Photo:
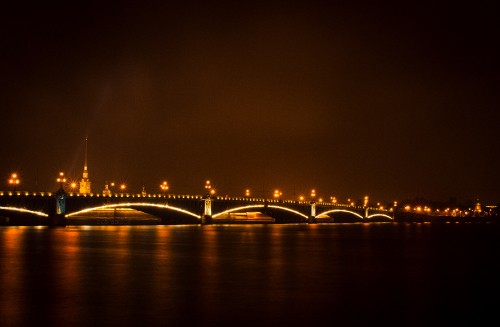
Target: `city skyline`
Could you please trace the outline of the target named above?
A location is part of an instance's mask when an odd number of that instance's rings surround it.
[[[320,196],[340,199],[369,197],[385,202],[421,197],[444,202],[453,197],[460,201],[480,199],[484,203],[500,203],[497,100],[498,52],[494,44],[497,25],[493,5],[477,4],[473,6],[439,3],[402,4],[397,2],[342,4],[326,2],[275,2],[268,4],[250,2],[206,4],[202,3],[86,4],[76,10],[47,4],[26,8],[11,4],[0,26],[5,49],[0,55],[0,105],[2,109],[0,189],[7,189],[10,173],[19,173],[21,189],[55,191],[57,174],[62,171],[68,178],[81,180],[85,159],[85,139],[88,135],[88,171],[93,191],[103,192],[105,182],[126,183],[130,192],[161,193],[160,185],[165,179],[174,193],[202,194],[205,180],[212,180],[220,195],[242,196],[246,190],[270,196],[277,187],[290,199],[315,189]]]

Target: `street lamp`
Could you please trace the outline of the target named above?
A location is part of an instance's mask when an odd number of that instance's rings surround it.
[[[63,184],[66,183],[66,179],[63,172],[60,172],[56,180],[57,180],[58,183],[60,183],[60,189],[64,190]]]
[[[245,195],[246,197],[250,197],[250,189],[246,189],[245,191]]]
[[[9,184],[13,189],[15,192],[17,185],[21,184],[20,183],[20,180],[18,174],[16,173],[12,173],[8,181]]]
[[[277,189],[275,190],[273,195],[275,199],[279,199],[282,195],[282,192]]]
[[[215,193],[215,189],[212,186],[210,180],[207,180],[204,187],[206,191],[207,196],[212,195],[216,194]]]
[[[77,183],[73,181],[73,182],[70,183],[70,187],[72,192],[76,192],[75,191],[78,185]]]
[[[315,189],[312,189],[311,192],[311,198],[313,201],[316,195],[316,193]]]
[[[163,181],[161,185],[160,183],[160,187],[164,194],[165,195],[169,188],[167,181]]]
[[[126,189],[126,185],[125,184],[121,184],[120,187],[120,191],[123,195],[124,190]]]

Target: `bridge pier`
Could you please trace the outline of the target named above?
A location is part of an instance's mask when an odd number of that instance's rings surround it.
[[[66,216],[65,218],[66,210],[66,199],[67,195],[62,186],[55,194],[55,199],[54,197],[55,203],[51,204],[51,209],[48,218],[48,226],[56,227],[57,226],[66,226]]]
[[[316,203],[315,201],[311,201],[310,203],[311,207],[310,210],[311,208],[310,214],[307,220],[308,225],[309,224],[313,224],[317,222],[316,219]]]
[[[203,225],[207,225],[212,223],[212,216],[210,215],[202,215],[201,218],[201,224]]]
[[[364,211],[364,216],[363,220],[364,222],[368,221],[369,213],[369,209],[367,206]]]
[[[212,222],[212,213],[211,198],[209,193],[205,198],[204,201],[204,212],[202,216],[201,217],[201,223],[202,225],[211,224]]]

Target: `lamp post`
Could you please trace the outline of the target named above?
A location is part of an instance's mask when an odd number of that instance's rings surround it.
[[[66,183],[66,177],[65,177],[63,172],[60,172],[56,180],[57,180],[57,181],[60,185],[60,189],[63,190],[64,190],[64,183]]]
[[[250,197],[250,189],[246,189],[245,191],[245,195],[246,197]]]
[[[214,195],[215,193],[215,188],[212,187],[210,180],[207,180],[204,187],[206,191],[206,195],[209,196]]]
[[[160,187],[163,192],[163,193],[165,197],[166,192],[170,189],[169,188],[167,181],[163,181],[161,185],[160,183]]]
[[[126,189],[126,185],[125,184],[121,184],[120,187],[120,191],[123,195],[124,190]]]
[[[15,192],[17,185],[21,184],[20,183],[20,180],[18,174],[16,173],[12,173],[8,181],[9,184],[13,189]]]

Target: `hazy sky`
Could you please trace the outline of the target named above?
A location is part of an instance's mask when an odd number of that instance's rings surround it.
[[[71,178],[81,178],[85,139],[88,134],[88,165],[94,193],[102,191],[105,181],[126,182],[130,192],[139,193],[144,185],[148,192],[158,192],[160,182],[167,179],[174,194],[201,194],[205,179],[211,179],[219,194],[240,195],[249,187],[254,195],[270,195],[275,188],[281,189],[285,198],[294,198],[315,188],[321,197],[360,198],[367,193],[373,200],[390,201],[421,196],[436,200],[479,198],[490,203],[500,203],[499,103],[498,5],[478,2],[460,5],[455,2],[305,1],[210,1],[182,3],[169,2],[123,1],[115,3],[87,2],[66,7],[45,2],[36,6],[24,4],[2,9],[0,25],[0,104],[1,114],[0,173],[5,182],[12,171],[20,172],[23,190],[56,190],[55,175],[62,170]]]

